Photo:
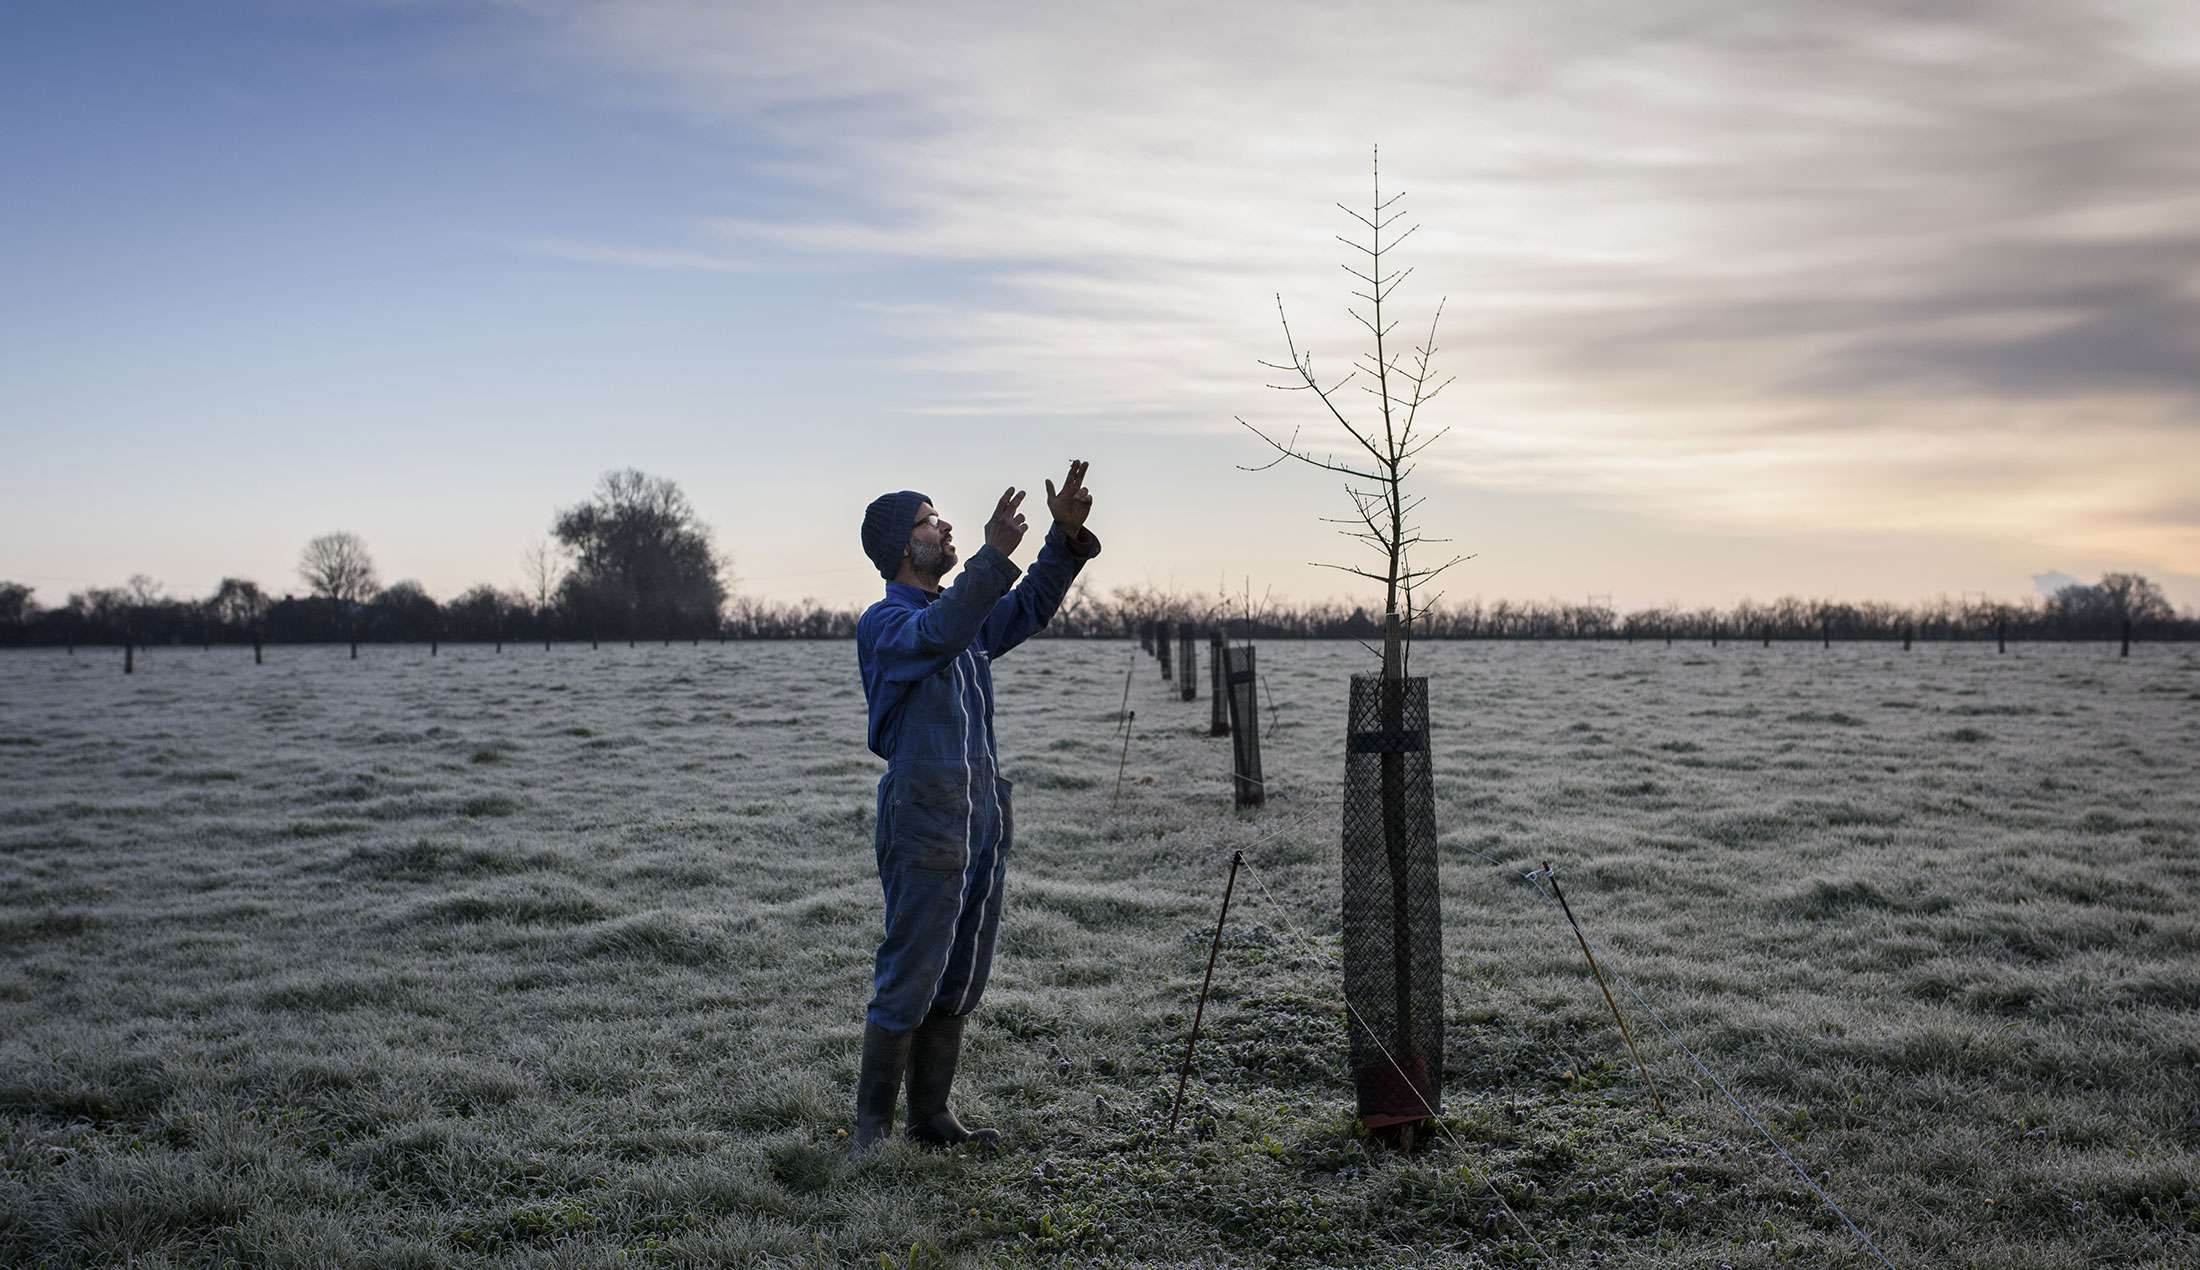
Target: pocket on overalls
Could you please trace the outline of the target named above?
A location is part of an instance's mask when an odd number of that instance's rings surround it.
[[[893,816],[888,846],[889,861],[920,869],[961,871],[968,861],[970,823],[969,772],[960,762],[949,764],[915,763],[898,770],[891,809]]]

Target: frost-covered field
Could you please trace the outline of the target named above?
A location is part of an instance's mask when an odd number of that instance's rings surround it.
[[[1019,822],[1000,963],[965,1060],[964,1118],[1007,1128],[1003,1157],[933,1156],[899,1143],[858,1169],[839,1163],[878,907],[870,844],[873,780],[850,644],[453,648],[288,649],[152,651],[126,679],[110,652],[0,654],[0,1263],[508,1264],[1000,1262],[1543,1264],[1490,1194],[1494,1183],[1557,1265],[1865,1265],[1849,1235],[1638,1009],[1631,1020],[1674,1113],[1656,1118],[1565,927],[1516,876],[1548,858],[1607,956],[1902,1266],[2189,1266],[2200,1260],[2200,650],[1965,646],[1429,645],[1447,871],[1448,1119],[1456,1139],[1411,1162],[1368,1156],[1351,1131],[1333,930],[1344,676],[1367,659],[1355,645],[1267,643],[1270,807],[1230,812],[1227,747],[1128,645],[1032,644],[999,665],[1000,735]],[[1159,1132],[1229,854],[1248,852],[1182,1138]],[[1122,674],[1135,663],[1129,778],[1112,808]]]

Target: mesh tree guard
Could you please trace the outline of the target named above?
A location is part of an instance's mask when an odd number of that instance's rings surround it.
[[[1351,685],[1342,839],[1343,972],[1350,1017],[1351,1056],[1361,1121],[1370,1129],[1425,1120],[1442,1107],[1442,950],[1432,775],[1428,739],[1427,679],[1422,677],[1386,682],[1376,675],[1355,675]]]
[[[1261,758],[1258,719],[1256,662],[1253,647],[1226,649],[1225,658],[1231,733],[1233,740],[1234,805],[1240,809],[1262,805],[1265,797]]]
[[[1154,631],[1155,623],[1149,621],[1141,624],[1139,628],[1139,639],[1141,651],[1149,655],[1153,655],[1154,649]]]
[[[1225,679],[1225,643],[1222,634],[1218,631],[1210,634],[1209,647],[1211,714],[1210,736],[1230,736],[1228,694]]]
[[[1174,630],[1175,623],[1164,623],[1159,625],[1156,631],[1155,646],[1161,676],[1165,683],[1175,679],[1172,651]]]
[[[1181,699],[1186,702],[1197,700],[1197,662],[1195,637],[1191,623],[1180,624],[1178,631],[1177,654],[1178,663],[1177,668]]]

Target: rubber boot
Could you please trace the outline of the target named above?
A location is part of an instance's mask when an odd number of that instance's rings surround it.
[[[850,1145],[850,1155],[857,1158],[891,1135],[901,1082],[910,1060],[915,1030],[895,1032],[867,1022],[856,1089],[856,1122]]]
[[[914,1031],[914,1040],[909,1052],[909,1134],[926,1145],[939,1147],[971,1142],[988,1149],[997,1147],[1001,1134],[991,1128],[970,1128],[961,1124],[948,1105],[967,1017],[934,1011]]]

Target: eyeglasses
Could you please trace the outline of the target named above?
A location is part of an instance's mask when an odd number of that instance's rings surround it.
[[[942,517],[936,512],[922,517],[913,524],[912,529],[919,527],[928,527],[938,528]]]

